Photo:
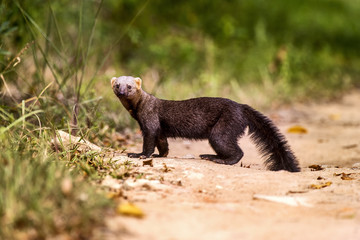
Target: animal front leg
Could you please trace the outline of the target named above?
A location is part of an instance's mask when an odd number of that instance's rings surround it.
[[[143,141],[143,151],[140,153],[128,153],[128,157],[133,158],[142,158],[142,159],[150,157],[154,151],[155,147],[155,136],[151,134],[144,134]]]
[[[153,154],[154,157],[166,157],[168,155],[169,151],[167,139],[165,136],[158,136],[156,140],[156,147],[158,148],[159,154]]]

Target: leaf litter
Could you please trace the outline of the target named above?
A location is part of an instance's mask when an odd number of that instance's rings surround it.
[[[142,209],[140,208],[136,205],[132,203],[126,202],[119,204],[116,209],[116,212],[121,215],[133,217],[139,218],[143,218],[145,215]]]
[[[310,165],[309,167],[311,170],[312,171],[320,171],[324,169],[321,165],[313,164],[314,165]]]
[[[296,134],[307,134],[308,132],[308,130],[306,128],[299,125],[294,125],[296,126],[293,126],[289,128],[288,128],[287,132],[289,133]]]
[[[321,189],[332,185],[332,183],[333,182],[329,181],[321,184],[311,184],[309,187],[309,188],[314,189]]]
[[[354,173],[347,173],[341,172],[343,173],[334,173],[334,176],[341,176],[341,179],[344,180],[353,180],[356,179],[350,176],[351,175]]]

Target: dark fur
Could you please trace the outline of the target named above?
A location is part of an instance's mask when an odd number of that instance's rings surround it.
[[[208,139],[210,144],[218,155],[201,155],[202,158],[223,164],[235,164],[239,162],[243,156],[243,152],[238,145],[238,139],[243,136],[247,127],[249,128],[249,134],[265,158],[265,163],[271,171],[284,170],[295,172],[300,171],[297,160],[284,137],[270,119],[260,113],[247,105],[237,103],[231,100],[223,98],[212,98],[208,97],[196,98],[180,101],[172,101],[159,99],[145,92],[141,89],[131,89],[129,82],[129,77],[121,77],[116,80],[113,86],[114,91],[125,107],[138,122],[142,131],[144,139],[143,146],[143,150],[140,154],[128,153],[129,157],[150,157],[154,152],[156,146],[160,152],[158,156],[165,157],[168,153],[168,137],[176,138],[177,137],[191,139]],[[128,78],[124,84],[120,78]],[[128,89],[131,93],[126,93]]]

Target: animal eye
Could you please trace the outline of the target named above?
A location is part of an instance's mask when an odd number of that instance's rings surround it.
[[[131,89],[131,86],[129,85],[126,87],[129,89]]]

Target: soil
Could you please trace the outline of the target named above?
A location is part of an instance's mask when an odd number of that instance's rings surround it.
[[[246,154],[240,163],[231,166],[223,165],[200,159],[197,155],[214,152],[206,141],[169,140],[170,152],[168,158],[154,158],[151,165],[143,165],[144,160],[132,159],[135,164],[134,170],[142,175],[141,179],[130,178],[124,181],[106,178],[103,183],[111,188],[107,181],[118,183],[117,188],[121,190],[123,198],[137,206],[144,213],[143,217],[117,215],[106,218],[106,239],[172,239],[268,239],[360,239],[360,92],[353,92],[334,102],[318,104],[297,104],[265,113],[271,118],[285,135],[300,163],[302,171],[298,173],[291,173],[284,171],[273,172],[265,169],[255,147],[246,136],[238,142]],[[141,141],[127,150],[131,152],[139,152],[141,148]],[[301,125],[301,130],[290,133],[289,128]],[[113,158],[119,161],[128,160],[123,154]]]

